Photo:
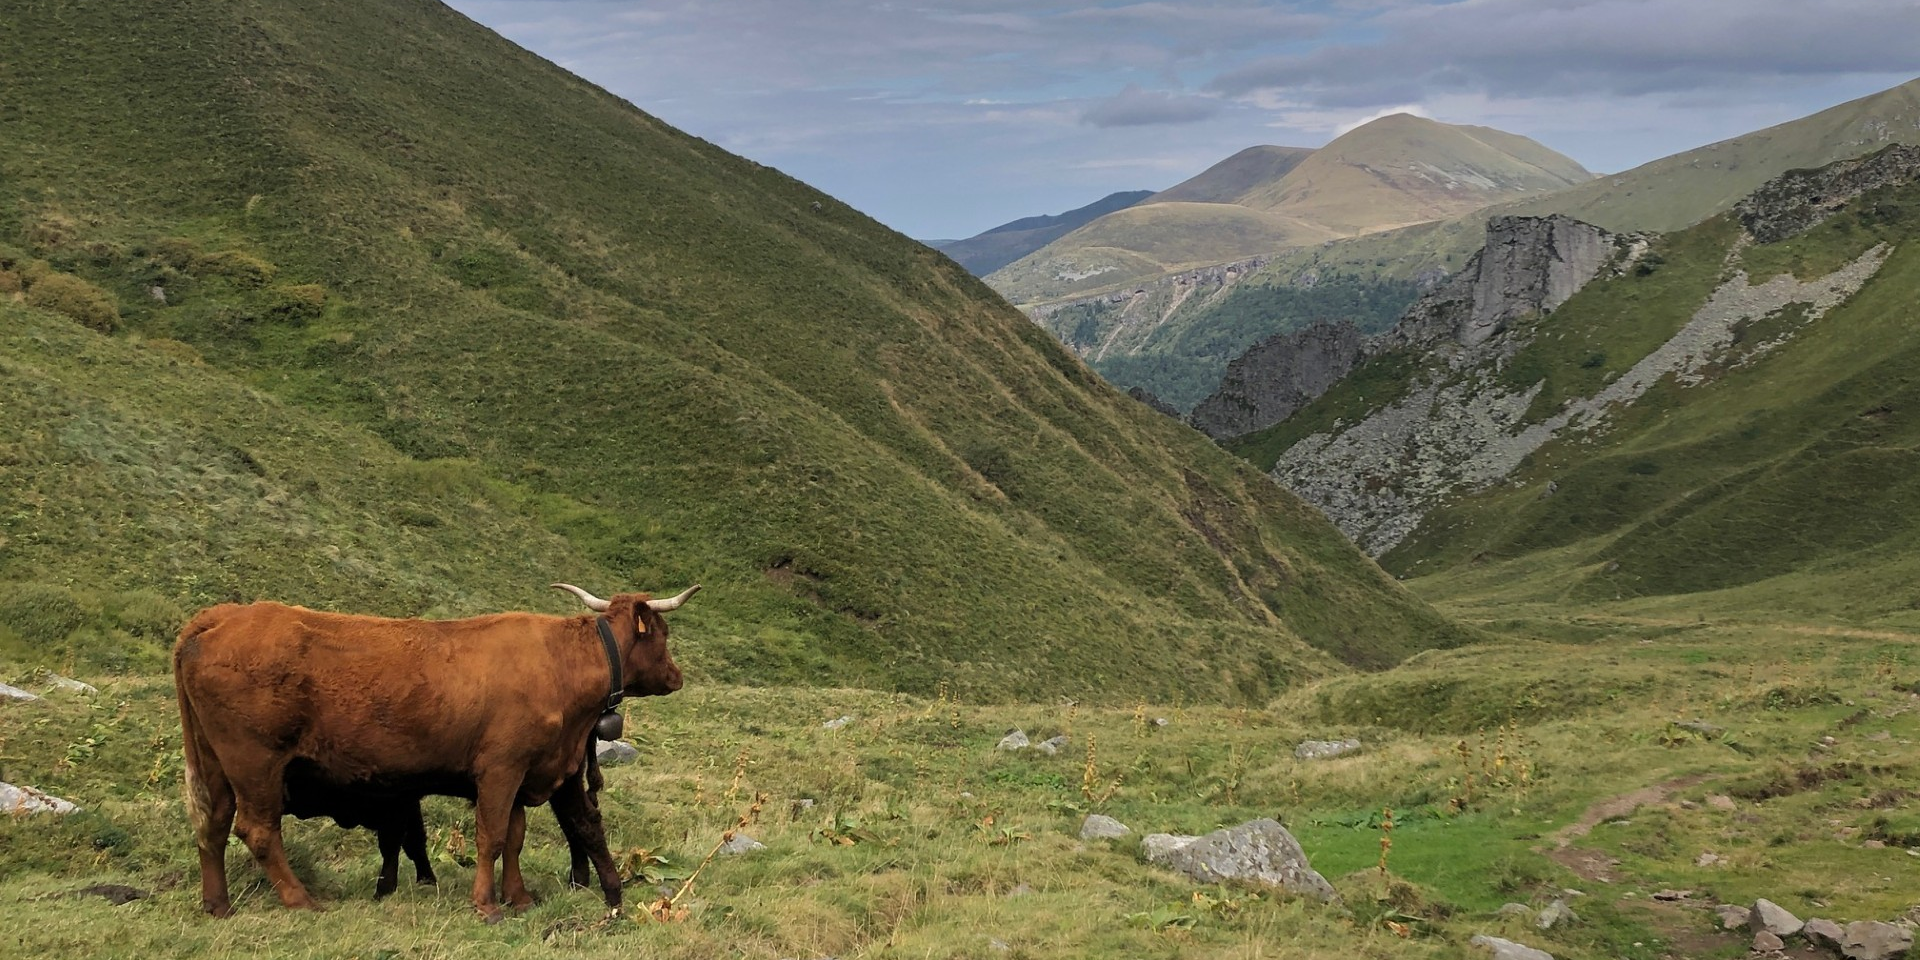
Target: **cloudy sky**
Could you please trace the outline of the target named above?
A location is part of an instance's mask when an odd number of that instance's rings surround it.
[[[1244,147],[1260,143],[1316,146],[1367,119],[1400,110],[1525,134],[1604,173],[1810,113],[1920,76],[1920,0],[1128,0],[1081,4],[1048,0],[449,0],[461,12],[686,131],[799,177],[915,238],[962,238],[1016,217],[1063,211],[1117,190],[1165,188]]]

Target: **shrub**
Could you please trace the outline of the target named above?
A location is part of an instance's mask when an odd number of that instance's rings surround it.
[[[327,301],[326,288],[316,284],[300,284],[275,286],[266,291],[266,313],[269,318],[298,325],[320,316]]]
[[[0,583],[0,625],[9,629],[31,645],[42,646],[64,641],[69,634],[95,619],[101,613],[96,605],[61,586],[36,583]]]
[[[256,256],[237,250],[227,250],[197,257],[192,264],[193,272],[211,274],[228,277],[241,287],[250,288],[262,287],[272,280],[278,270],[274,265]]]
[[[199,260],[201,255],[198,247],[193,241],[183,238],[173,237],[159,240],[154,245],[152,259],[165,266],[181,271],[191,271]]]
[[[50,273],[32,283],[26,292],[26,301],[31,305],[63,314],[83,325],[101,332],[111,332],[118,326],[120,315],[117,303],[106,291],[80,278],[68,274]]]
[[[106,604],[120,629],[135,637],[171,643],[186,620],[186,614],[176,603],[157,593],[145,590],[138,590],[110,597]]]

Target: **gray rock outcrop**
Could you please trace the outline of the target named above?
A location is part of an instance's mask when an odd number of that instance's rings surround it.
[[[1086,817],[1079,832],[1080,839],[1087,840],[1114,839],[1132,834],[1131,829],[1116,819],[1101,814],[1092,814]]]
[[[596,755],[598,762],[605,766],[618,765],[635,761],[639,756],[639,750],[625,741],[601,741],[597,742]]]
[[[31,787],[26,787],[0,782],[0,815],[18,815],[44,813],[62,815],[77,812],[80,808],[72,802],[52,795]]]
[[[1141,853],[1144,859],[1157,865],[1170,866],[1172,854],[1197,840],[1198,836],[1158,833],[1145,836],[1141,842]]]
[[[1291,892],[1329,902],[1339,899],[1336,891],[1310,864],[1298,842],[1286,828],[1273,819],[1263,818],[1196,838],[1165,851],[1163,864],[1202,883],[1244,880],[1282,888]],[[1153,853],[1145,841],[1142,848],[1151,860],[1162,847],[1155,846]]]
[[[28,691],[0,682],[0,700],[8,700],[20,702],[30,702],[40,700],[39,696]]]
[[[1856,921],[1846,925],[1841,944],[1841,954],[1850,960],[1894,960],[1908,956],[1914,943],[1911,930],[1894,924],[1876,921]]]
[[[751,852],[767,849],[765,845],[744,833],[735,832],[732,838],[726,841],[717,848],[717,854],[727,856],[736,856]]]
[[[1218,441],[1241,436],[1282,421],[1319,396],[1352,371],[1363,356],[1364,337],[1353,324],[1344,322],[1321,322],[1299,330],[1279,334],[1259,342],[1228,364],[1219,388],[1194,408],[1187,422]]]
[[[1055,755],[1068,747],[1069,739],[1064,733],[1035,744],[1033,748],[1048,756]]]
[[[48,674],[47,679],[50,690],[56,690],[69,693],[75,693],[88,696],[97,695],[98,689],[89,684],[56,674]]]
[[[1763,898],[1755,901],[1749,922],[1751,929],[1757,932],[1765,931],[1781,938],[1790,937],[1800,932],[1805,923],[1791,913],[1769,900]]]
[[[1790,238],[1826,220],[1852,200],[1873,189],[1920,180],[1920,146],[1897,143],[1864,157],[1834,163],[1818,169],[1789,171],[1762,186],[1734,208],[1747,232],[1763,244]]]
[[[1015,729],[1005,735],[996,745],[996,749],[1003,751],[1015,751],[1028,748],[1031,742],[1027,734],[1023,730]]]
[[[1475,935],[1469,941],[1471,945],[1490,950],[1494,960],[1555,960],[1550,953],[1501,938],[1484,935]]]
[[[1535,921],[1536,928],[1543,930],[1548,930],[1560,925],[1578,921],[1578,917],[1562,899],[1555,899],[1536,916]]]
[[[1815,918],[1806,921],[1800,934],[1810,943],[1836,953],[1840,953],[1846,932],[1841,925],[1830,920]]]

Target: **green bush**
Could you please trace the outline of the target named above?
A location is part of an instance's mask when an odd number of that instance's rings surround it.
[[[265,286],[277,274],[277,268],[272,264],[254,255],[235,250],[228,250],[196,257],[192,265],[192,272],[228,277],[241,287],[256,288]]]
[[[266,291],[266,315],[273,319],[298,325],[319,317],[323,312],[327,299],[326,289],[318,284],[277,285]]]
[[[0,626],[10,629],[28,643],[38,647],[60,642],[77,629],[96,619],[102,614],[98,604],[63,587],[37,583],[0,583]]]
[[[35,281],[26,291],[25,299],[31,305],[63,314],[85,326],[101,332],[112,332],[119,325],[120,315],[117,303],[106,291],[80,278],[68,274],[50,273]]]
[[[110,614],[120,629],[135,637],[170,644],[187,618],[185,611],[176,603],[152,591],[139,590],[112,596],[105,602]]]

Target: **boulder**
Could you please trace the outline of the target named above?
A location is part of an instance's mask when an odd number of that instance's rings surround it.
[[[1079,832],[1080,839],[1085,840],[1113,839],[1131,834],[1130,828],[1116,819],[1101,814],[1092,814],[1086,817]]]
[[[86,683],[56,674],[49,674],[47,678],[50,691],[55,690],[63,692],[76,693],[89,696],[96,695],[99,691],[94,687]]]
[[[34,814],[39,813],[68,814],[76,812],[81,808],[71,802],[36,789],[0,782],[0,814]]]
[[[1338,900],[1338,893],[1310,864],[1298,842],[1286,828],[1272,818],[1262,818],[1230,828],[1222,829],[1179,846],[1166,855],[1166,865],[1202,883],[1217,883],[1232,880],[1253,881],[1328,902]]]
[[[1751,929],[1757,932],[1767,932],[1782,938],[1790,937],[1800,932],[1804,925],[1802,921],[1786,910],[1773,902],[1763,898],[1755,901],[1749,923]]]
[[[1496,910],[1496,916],[1509,916],[1530,917],[1534,911],[1527,905],[1516,902],[1508,902]]]
[[[1764,953],[1777,952],[1783,950],[1785,945],[1782,938],[1770,932],[1763,930],[1754,934],[1751,944],[1751,951],[1755,953]]]
[[[639,751],[632,745],[620,740],[609,741],[599,740],[596,747],[596,756],[600,764],[607,766],[617,765],[631,762],[639,758]]]
[[[1295,747],[1294,754],[1296,759],[1307,760],[1328,759],[1352,753],[1361,749],[1362,745],[1358,739],[1345,739],[1343,740],[1306,740]]]
[[[1141,852],[1144,859],[1150,863],[1162,866],[1171,866],[1172,854],[1197,840],[1198,836],[1159,833],[1145,836],[1141,843]]]
[[[1841,944],[1842,955],[1850,960],[1894,960],[1908,956],[1913,944],[1912,931],[1898,925],[1877,921],[1856,921],[1846,925]]]
[[[1031,745],[1027,734],[1023,730],[1015,729],[1004,736],[997,745],[996,749],[1004,751],[1015,751],[1027,748]]]
[[[1067,747],[1069,739],[1066,735],[1060,734],[1034,745],[1035,749],[1049,756],[1054,755]]]
[[[822,728],[828,730],[837,730],[842,728],[851,723],[854,719],[853,715],[844,715],[833,720],[827,721],[822,723]]]
[[[1811,944],[1831,951],[1837,954],[1841,952],[1845,932],[1841,925],[1833,921],[1819,918],[1814,918],[1806,921],[1802,929],[1802,936]]]
[[[1483,935],[1474,935],[1470,941],[1471,945],[1491,950],[1493,960],[1555,960],[1550,953],[1500,938]]]
[[[1730,931],[1748,927],[1751,921],[1752,911],[1748,907],[1724,904],[1714,907],[1714,911],[1718,917],[1721,925],[1721,929]]]
[[[1564,900],[1555,899],[1536,916],[1534,923],[1539,930],[1548,930],[1560,925],[1577,921],[1578,917],[1567,905]]]
[[[22,702],[30,702],[40,700],[39,696],[30,692],[4,683],[0,683],[0,700],[10,700]]]

